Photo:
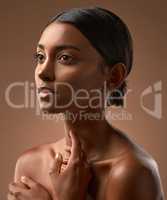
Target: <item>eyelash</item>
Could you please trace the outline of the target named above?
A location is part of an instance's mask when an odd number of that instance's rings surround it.
[[[63,54],[59,56],[56,56],[56,59],[60,61],[58,62],[65,65],[71,65],[76,63],[76,59],[74,59],[74,57],[70,55],[64,54]],[[35,58],[36,63],[38,63],[42,64],[43,62],[43,60],[45,56],[41,53],[36,52],[34,55],[34,60]],[[69,60],[71,61],[62,60],[61,62],[61,58],[64,57],[71,59]],[[39,57],[42,56],[42,58]]]
[[[73,56],[65,54],[63,54],[59,56],[58,55],[57,59],[59,62],[60,63],[66,65],[71,65],[75,63],[76,61]],[[65,60],[61,60],[62,57],[63,59],[63,56]],[[66,59],[67,59],[67,60],[66,61]]]
[[[38,52],[34,53],[34,55],[33,56],[36,62],[36,63],[40,63],[41,65],[41,61],[39,61],[39,56],[42,56],[44,59],[44,55],[40,53],[36,53]]]

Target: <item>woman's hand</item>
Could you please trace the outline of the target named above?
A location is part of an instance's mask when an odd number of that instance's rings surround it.
[[[62,173],[60,173],[63,161],[62,155],[59,153],[57,154],[55,159],[53,161],[52,166],[50,172],[50,176],[53,188],[54,200],[82,200],[86,198],[87,192],[88,184],[91,178],[91,173],[90,168],[87,162],[86,157],[83,151],[82,151],[80,142],[78,138],[74,133],[70,132],[70,134],[72,142],[71,154],[66,168]]]
[[[7,199],[10,200],[52,200],[52,199],[50,195],[46,189],[41,185],[38,183],[27,177],[22,177],[21,180],[21,182],[16,182],[9,184],[9,191]]]

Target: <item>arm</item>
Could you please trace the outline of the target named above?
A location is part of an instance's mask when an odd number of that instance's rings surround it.
[[[49,175],[50,173],[50,179],[52,183],[53,189],[53,199],[56,200],[75,200],[73,199],[85,200],[86,198],[88,186],[92,176],[91,171],[91,169],[88,163],[87,164],[87,159],[86,155],[82,149],[81,144],[77,135],[70,131],[70,135],[72,143],[71,150],[71,152],[69,160],[65,169],[62,173],[61,170],[61,165],[62,167],[63,158],[61,154],[59,152],[53,161],[50,170]]]
[[[159,182],[158,177],[154,169],[151,169],[147,167],[143,166],[128,167],[128,168],[124,166],[119,166],[118,169],[114,170],[110,175],[108,182],[106,193],[106,200],[123,200],[121,199],[128,200],[158,200],[162,200],[160,186]]]
[[[77,198],[80,200],[86,198],[86,195],[88,184],[91,178],[90,166],[88,165],[86,156],[82,150],[80,142],[78,137],[72,133],[71,134],[72,145],[71,150],[71,154],[65,170],[61,173],[61,167],[63,163],[63,156],[59,153],[57,157],[52,160],[52,164],[50,170],[48,173],[50,180],[52,184],[52,198],[56,200],[73,200]],[[18,185],[11,185],[9,188],[10,191],[18,194],[17,197],[21,200],[52,200],[49,194],[41,185],[30,178],[31,176],[31,172],[35,170],[37,172],[38,168],[40,164],[40,160],[36,161],[36,160],[39,156],[36,157],[31,154],[27,154],[21,157],[17,162],[15,172],[15,181],[20,181],[21,177],[22,184],[29,188],[23,188]],[[12,195],[9,194],[8,200],[13,200]],[[27,176],[23,180],[21,176]],[[35,161],[32,161],[33,158]]]
[[[34,157],[31,153],[27,153],[25,154],[24,154],[17,160],[15,169],[14,178],[14,182],[10,183],[9,186],[9,191],[7,199],[10,200],[16,199],[18,198],[21,200],[30,200],[28,199],[35,200],[51,200],[51,197],[49,193],[41,184],[34,181],[31,177],[31,172],[35,166],[33,165],[33,161]]]
[[[20,182],[22,176],[30,177],[30,171],[28,167],[26,166],[30,165],[31,162],[29,157],[32,156],[28,154],[30,153],[26,153],[22,155],[18,158],[18,159],[15,166],[14,177],[14,182]]]

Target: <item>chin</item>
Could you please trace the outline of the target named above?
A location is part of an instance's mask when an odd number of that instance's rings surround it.
[[[64,109],[53,106],[54,105],[46,106],[45,104],[41,103],[38,105],[40,105],[40,109],[42,113],[47,114],[59,114],[64,112],[65,110]]]

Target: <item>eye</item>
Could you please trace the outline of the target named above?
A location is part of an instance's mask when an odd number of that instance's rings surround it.
[[[42,53],[38,52],[34,54],[34,58],[36,62],[42,64],[44,61],[45,57]]]
[[[74,60],[73,56],[65,54],[64,54],[60,56],[58,56],[58,59],[59,63],[66,65],[74,64],[75,62],[75,58]]]

